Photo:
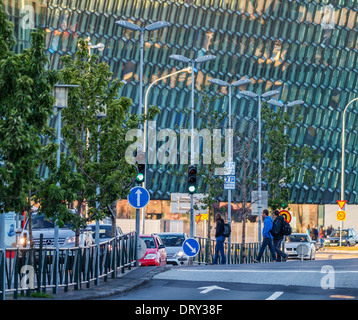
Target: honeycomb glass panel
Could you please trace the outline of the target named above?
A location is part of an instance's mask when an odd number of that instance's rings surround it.
[[[218,78],[230,82],[247,76],[253,82],[245,89],[260,93],[271,88],[279,88],[281,94],[277,98],[284,102],[299,99],[305,100],[305,106],[301,111],[303,123],[289,131],[293,146],[300,146],[307,142],[322,155],[316,166],[316,181],[311,185],[304,185],[301,171],[292,184],[292,201],[299,203],[320,201],[335,202],[339,185],[339,154],[341,133],[336,129],[341,129],[341,114],[344,108],[358,93],[357,77],[358,37],[358,0],[334,1],[327,7],[328,2],[304,0],[290,1],[266,0],[224,1],[202,0],[178,1],[132,0],[116,1],[112,0],[64,1],[57,0],[19,1],[4,0],[4,6],[9,19],[15,23],[16,52],[29,47],[31,29],[27,27],[33,20],[36,27],[45,28],[47,33],[46,41],[51,70],[60,67],[60,56],[67,54],[74,54],[76,50],[76,40],[80,37],[91,37],[91,41],[105,43],[106,48],[99,56],[110,65],[115,77],[127,81],[121,92],[133,100],[133,111],[137,110],[139,99],[139,84],[140,33],[121,28],[114,23],[118,20],[128,20],[142,27],[159,20],[171,22],[171,26],[160,31],[144,32],[144,87],[158,76],[186,67],[186,65],[169,59],[170,54],[181,54],[192,59],[210,53],[217,57],[215,61],[200,65],[195,77],[195,93],[203,87],[209,88],[208,78]],[[187,74],[162,82],[152,90],[149,103],[162,108],[163,112],[157,116],[158,123],[171,129],[176,125],[189,124],[190,117],[179,113],[191,103],[191,75]],[[175,179],[167,174],[165,167],[153,165],[150,169],[153,177],[147,182],[153,199],[169,199],[168,190],[172,192],[185,192],[185,179]],[[232,110],[240,121],[257,123],[257,101],[240,97],[235,93],[232,100]],[[346,186],[347,193],[358,203],[356,166],[358,162],[358,154],[353,151],[346,160],[350,178]],[[353,111],[354,103],[347,113],[347,149],[356,150],[358,118]],[[216,110],[227,110],[229,102],[226,98],[212,106]],[[26,4],[33,8],[27,14],[23,9]],[[256,150],[252,151],[253,163],[257,162]],[[249,172],[256,173],[257,168],[252,164]],[[248,126],[238,126],[238,130],[247,130]],[[217,90],[227,96],[227,90]],[[32,13],[34,20],[28,19]]]

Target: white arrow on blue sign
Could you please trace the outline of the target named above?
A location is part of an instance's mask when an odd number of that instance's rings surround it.
[[[144,207],[149,203],[150,197],[149,191],[142,187],[135,187],[133,188],[132,188],[127,198],[131,206],[137,209],[143,208]]]
[[[192,257],[196,256],[199,252],[200,248],[200,246],[197,240],[193,238],[188,238],[190,239],[185,240],[182,246],[184,252],[187,256]]]

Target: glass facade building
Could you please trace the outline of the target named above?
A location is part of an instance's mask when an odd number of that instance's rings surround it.
[[[32,28],[41,27],[47,30],[47,48],[51,63],[49,68],[60,68],[60,55],[73,54],[76,50],[76,40],[80,37],[90,37],[92,43],[105,43],[105,50],[98,53],[102,61],[107,61],[116,77],[126,81],[121,94],[133,99],[133,113],[139,108],[139,85],[140,33],[117,27],[115,20],[128,20],[142,27],[160,20],[169,22],[172,26],[161,30],[144,33],[144,91],[155,79],[187,66],[169,59],[171,54],[179,54],[193,59],[204,54],[214,54],[216,59],[201,66],[195,75],[195,88],[199,91],[203,84],[212,90],[219,90],[208,82],[210,78],[217,78],[230,82],[246,77],[253,81],[244,89],[259,93],[274,89],[280,92],[276,98],[286,102],[300,99],[306,102],[301,110],[305,122],[289,132],[293,145],[300,146],[306,144],[312,147],[320,157],[319,162],[309,167],[316,177],[313,185],[305,185],[301,174],[290,187],[293,203],[334,204],[340,195],[342,120],[343,111],[348,102],[358,96],[357,78],[358,40],[358,0],[337,0],[331,1],[303,0],[152,0],[51,0],[25,1],[5,0],[5,12],[15,24],[16,48],[17,52],[29,46],[29,36]],[[190,115],[184,115],[179,112],[190,105],[191,75],[185,73],[158,83],[153,89],[149,97],[149,105],[157,105],[162,111],[156,120],[158,128],[188,127]],[[356,147],[358,143],[358,106],[353,103],[347,112],[346,129],[345,199],[351,204],[358,203],[358,151]],[[147,177],[147,187],[151,192],[152,199],[169,199],[172,192],[186,192],[186,180],[169,175],[163,165],[149,165]],[[233,88],[232,111],[235,116],[246,121],[257,121],[257,102],[243,98]],[[227,108],[228,102],[226,97],[215,104],[215,108],[220,111]],[[252,152],[252,158],[257,159],[256,147]],[[222,93],[227,93],[226,89],[220,89]],[[262,152],[268,151],[266,145]]]

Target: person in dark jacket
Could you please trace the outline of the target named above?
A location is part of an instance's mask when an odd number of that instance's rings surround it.
[[[215,252],[212,264],[216,264],[218,263],[219,255],[221,256],[221,264],[226,264],[226,258],[224,250],[224,246],[225,238],[223,234],[224,230],[224,221],[221,216],[220,213],[216,213],[215,217],[216,225],[216,230],[215,237],[216,239]]]
[[[271,234],[272,234],[273,238],[273,245],[277,255],[276,261],[281,263],[281,257],[284,262],[287,260],[288,255],[281,251],[281,244],[283,240],[284,236],[281,232],[283,221],[284,223],[284,217],[280,215],[279,211],[275,210],[273,213],[273,226]]]

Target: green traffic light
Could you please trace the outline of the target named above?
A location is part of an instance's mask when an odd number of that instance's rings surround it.
[[[196,187],[194,185],[190,185],[192,186],[189,186],[188,191],[189,189],[189,193],[194,193],[196,191]]]
[[[143,182],[144,180],[144,174],[142,173],[138,173],[136,178],[137,182]]]

